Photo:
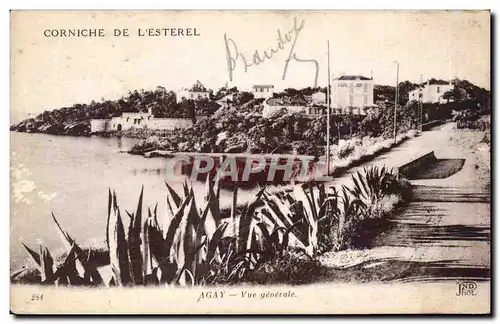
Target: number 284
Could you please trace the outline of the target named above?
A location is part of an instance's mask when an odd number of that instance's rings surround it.
[[[31,299],[31,301],[42,301],[43,299],[43,294],[32,294]]]

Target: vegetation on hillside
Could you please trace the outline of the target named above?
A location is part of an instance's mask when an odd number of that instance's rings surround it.
[[[258,101],[251,100],[253,107],[245,113],[236,108],[221,109],[212,116],[198,119],[197,123],[184,129],[180,129],[164,134],[165,136],[154,136],[137,143],[129,152],[133,154],[142,154],[149,151],[160,150],[176,152],[223,153],[288,153],[320,156],[324,154],[326,142],[326,115],[308,115],[304,113],[289,112],[285,110],[277,111],[269,116],[264,117],[254,110],[259,106]],[[357,115],[331,115],[330,120],[331,129],[330,136],[330,143],[336,144],[339,140],[365,136],[391,138],[394,133],[394,108],[388,107],[367,116]],[[411,129],[415,129],[419,122],[417,118],[417,111],[400,105],[397,111],[396,125],[398,134],[402,134]]]
[[[260,113],[262,109],[262,99],[254,99],[252,92],[240,91],[235,87],[223,87],[211,94],[209,99],[197,101],[185,100],[177,103],[175,93],[160,86],[153,90],[130,91],[127,95],[115,100],[106,100],[102,98],[101,102],[92,101],[87,104],[78,104],[49,111],[45,111],[34,118],[30,118],[11,126],[11,130],[23,132],[28,131],[54,134],[75,135],[88,135],[90,131],[90,119],[106,119],[118,116],[125,112],[147,112],[150,108],[155,118],[190,118],[195,122],[213,115],[221,105],[217,101],[227,96],[231,97],[231,107],[240,113]],[[450,118],[451,110],[463,110],[464,105],[475,106],[488,111],[490,106],[490,92],[473,84],[466,80],[454,80],[455,90],[445,94],[446,98],[456,103],[444,107],[434,104],[425,104],[424,120],[428,121],[445,117]],[[391,86],[375,85],[374,90],[374,102],[384,102],[386,107],[394,104],[395,87]],[[289,88],[273,95],[277,98],[294,98],[301,100],[317,91],[326,92],[326,88],[314,88],[309,87],[299,90]],[[408,92],[417,88],[418,84],[403,80],[399,85],[399,106],[412,105],[408,101]],[[430,79],[429,84],[449,84],[443,80]],[[457,107],[456,102],[462,102],[461,106]]]
[[[191,118],[195,120],[196,116],[209,116],[220,107],[216,103],[210,100],[204,100],[195,102],[191,100],[183,100],[177,104],[176,95],[173,91],[169,91],[163,87],[159,86],[154,90],[145,90],[129,92],[127,96],[124,96],[116,100],[106,100],[102,99],[100,102],[92,101],[87,104],[78,104],[49,111],[45,111],[37,116],[23,121],[17,124],[11,126],[11,130],[23,132],[28,131],[55,134],[78,135],[87,135],[90,131],[90,119],[106,119],[118,116],[125,112],[148,112],[150,108],[153,114],[157,118]],[[73,132],[67,128],[72,125],[78,125],[78,130]]]

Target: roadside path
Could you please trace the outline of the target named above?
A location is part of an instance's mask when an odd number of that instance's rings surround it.
[[[433,150],[438,159],[451,158],[459,158],[466,159],[463,168],[452,176],[444,179],[411,180],[414,190],[414,196],[412,201],[392,219],[390,228],[375,239],[371,248],[363,250],[334,252],[326,253],[320,261],[328,268],[324,281],[406,281],[467,280],[481,281],[490,279],[490,192],[479,172],[478,155],[488,153],[459,143],[452,139],[456,134],[453,128],[454,124],[446,124],[432,131],[425,132],[419,137],[409,140],[397,148],[350,172],[332,183],[337,185],[350,183],[350,173],[370,165],[396,167]],[[475,142],[482,133],[472,132],[462,132],[461,139],[475,137]]]

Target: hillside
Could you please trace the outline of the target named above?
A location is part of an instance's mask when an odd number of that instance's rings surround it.
[[[17,124],[11,126],[9,130],[23,132],[27,131],[53,134],[68,135],[88,135],[90,131],[90,119],[106,119],[120,115],[125,112],[137,112],[141,111],[146,112],[150,107],[155,118],[193,118],[194,111],[197,111],[196,115],[204,115],[213,113],[214,109],[213,102],[201,102],[196,105],[189,101],[176,102],[176,94],[172,91],[168,91],[164,87],[158,86],[155,90],[143,91],[145,90],[131,92],[117,100],[103,100],[100,102],[92,101],[87,104],[76,104],[72,106],[46,111],[33,118],[26,119]]]
[[[120,115],[124,112],[147,112],[151,107],[154,117],[159,118],[191,118],[195,121],[197,117],[211,116],[220,106],[215,102],[226,96],[231,95],[233,99],[232,106],[242,110],[242,112],[261,112],[261,100],[254,100],[252,92],[240,91],[235,87],[231,88],[221,87],[209,100],[195,101],[185,100],[179,103],[176,102],[176,95],[173,91],[169,91],[163,87],[159,86],[153,90],[130,91],[127,95],[115,100],[92,101],[86,104],[76,104],[72,106],[46,111],[33,118],[26,119],[10,127],[11,131],[27,132],[25,131],[65,135],[88,135],[90,131],[90,119],[105,119]],[[454,82],[461,91],[466,93],[469,100],[487,109],[490,104],[490,92],[473,84],[466,80],[454,80]],[[386,85],[374,85],[374,102],[394,102],[395,87]],[[326,88],[308,88],[298,90],[289,88],[280,93],[275,93],[275,97],[281,97],[285,96],[303,98],[317,91],[326,92]],[[408,101],[408,91],[418,88],[418,84],[405,81],[399,84],[399,105],[405,105]],[[448,84],[446,80],[430,79],[429,84]]]

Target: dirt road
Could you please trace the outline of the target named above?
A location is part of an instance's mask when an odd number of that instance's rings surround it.
[[[481,142],[485,133],[453,130],[455,124],[447,124],[433,131],[426,132],[420,137],[408,142],[395,157],[404,156],[404,150],[412,148],[429,151],[434,150],[438,159],[465,159],[462,169],[449,177],[440,179],[411,180],[414,190],[414,196],[411,202],[390,220],[390,227],[376,238],[369,249],[326,253],[320,261],[327,269],[324,280],[330,281],[403,281],[468,280],[481,281],[490,280],[490,174],[489,145]],[[388,153],[386,160],[395,163]]]

